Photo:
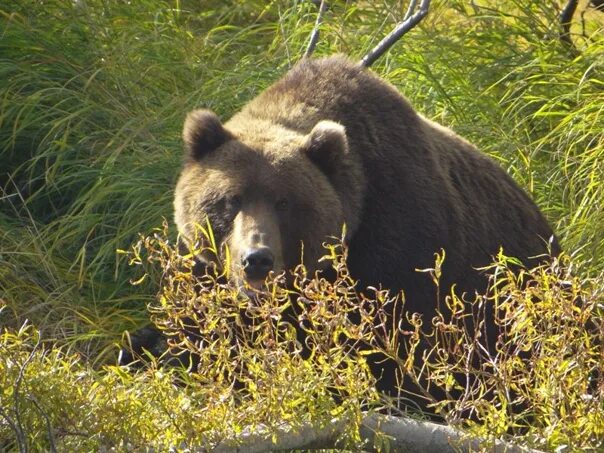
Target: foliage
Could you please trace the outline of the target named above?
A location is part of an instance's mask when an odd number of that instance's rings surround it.
[[[148,369],[138,375],[113,365],[96,372],[77,355],[69,354],[49,343],[41,344],[40,335],[29,325],[16,332],[5,331],[0,342],[0,405],[4,422],[0,427],[3,448],[20,448],[72,450],[92,450],[116,448],[136,451],[150,446],[163,450],[171,447],[212,449],[219,444],[238,440],[243,435],[260,427],[271,434],[286,425],[292,430],[301,425],[323,426],[336,417],[349,423],[349,438],[342,439],[343,445],[356,446],[362,407],[367,409],[378,400],[371,374],[361,360],[339,341],[343,334],[358,330],[357,337],[370,326],[371,318],[358,326],[351,325],[347,315],[356,308],[352,283],[347,277],[331,284],[321,279],[305,285],[308,309],[303,312],[309,335],[310,358],[303,360],[293,325],[283,319],[291,293],[277,279],[271,283],[271,292],[256,299],[245,298],[237,288],[217,281],[211,275],[198,281],[192,274],[193,258],[181,256],[165,235],[160,232],[138,242],[129,253],[131,262],[150,271],[162,269],[162,289],[152,310],[156,321],[171,339],[171,344],[196,352],[199,373],[189,375],[184,368],[158,370],[154,357],[147,357]],[[305,272],[301,267],[299,277],[306,281]],[[187,334],[193,328],[196,335],[194,340]],[[339,266],[345,266],[343,259],[339,257]]]
[[[239,395],[218,382],[208,386],[178,370],[160,370],[151,368],[144,373],[134,374],[117,367],[108,367],[96,372],[79,357],[56,348],[40,347],[39,334],[29,325],[17,332],[5,332],[0,339],[0,401],[1,405],[0,444],[1,450],[40,451],[95,451],[112,448],[122,451],[139,451],[152,446],[159,450],[196,448],[211,449],[226,440],[233,439],[262,424],[275,429],[287,423],[294,427],[307,420],[317,424],[328,422],[333,415],[350,418],[351,434],[356,423],[355,404],[338,407],[326,393],[324,376],[309,374],[309,367],[288,366],[279,374],[271,373],[269,383],[275,392],[257,391],[237,399]],[[284,381],[301,385],[285,387]],[[315,397],[306,398],[310,389]],[[354,445],[354,437],[347,442]],[[287,388],[286,394],[278,392]]]
[[[1,412],[0,438],[5,447],[82,450],[112,448],[135,450],[150,446],[160,449],[173,447],[210,449],[218,445],[245,441],[245,434],[259,430],[274,435],[285,426],[292,431],[305,425],[324,427],[335,418],[348,421],[342,445],[359,447],[358,428],[367,410],[398,411],[407,402],[408,388],[401,380],[401,401],[378,394],[365,359],[376,360],[376,355],[396,361],[396,374],[420,386],[431,407],[452,424],[461,424],[488,442],[515,433],[515,441],[551,450],[564,445],[573,450],[600,447],[604,432],[604,345],[601,287],[575,277],[565,258],[519,274],[514,261],[501,256],[490,272],[493,278],[488,291],[468,303],[452,294],[436,318],[427,321],[409,313],[404,321],[393,323],[391,314],[404,306],[404,298],[374,288],[372,298],[357,292],[346,268],[346,251],[339,245],[329,246],[326,257],[337,274],[330,282],[298,266],[289,285],[280,274],[268,279],[266,291],[247,290],[247,295],[217,272],[194,277],[195,253],[218,253],[211,241],[183,257],[169,239],[165,228],[139,240],[127,253],[131,263],[142,270],[142,278],[159,271],[162,284],[157,300],[150,308],[155,322],[167,336],[170,347],[159,360],[164,363],[180,361],[183,366],[159,368],[155,356],[139,357],[148,364],[143,373],[108,365],[98,372],[79,356],[43,340],[30,325],[15,332],[5,331],[0,342]],[[486,306],[495,307],[494,318],[501,330],[496,350],[489,349],[484,326]],[[441,259],[431,272],[437,285]],[[306,338],[301,341],[296,328],[303,329]],[[436,399],[437,392],[445,395],[445,400]]]
[[[490,276],[489,290],[468,301],[452,292],[445,307],[432,322],[433,328],[425,333],[430,348],[423,358],[423,366],[417,376],[446,391],[447,397],[434,403],[452,425],[461,421],[480,437],[499,437],[512,432],[522,434],[523,440],[541,449],[567,448],[577,450],[601,448],[604,437],[604,296],[601,279],[579,279],[569,257],[562,256],[533,269],[518,269],[518,263],[500,254],[494,264],[485,270]],[[489,344],[495,332],[496,346]],[[493,323],[499,328],[493,330],[486,327]]]
[[[226,118],[298,60],[303,51],[317,12],[311,1],[188,1],[18,0],[0,3],[0,291],[2,347],[13,352],[0,358],[7,370],[10,357],[22,364],[40,335],[41,344],[26,368],[28,383],[39,373],[41,386],[24,393],[41,400],[51,386],[66,401],[72,401],[64,391],[82,386],[81,396],[68,410],[79,411],[72,419],[98,428],[96,406],[86,385],[99,387],[110,408],[112,393],[98,382],[111,381],[119,395],[136,407],[152,408],[162,394],[176,406],[186,391],[159,390],[160,382],[173,382],[163,371],[133,377],[101,365],[114,362],[121,332],[145,324],[161,279],[157,270],[133,290],[129,282],[136,274],[116,252],[137,240],[137,233],[149,231],[171,213],[172,188],[180,165],[180,131],[186,111],[204,105]],[[591,9],[576,17],[571,31],[576,51],[571,51],[559,39],[556,2],[525,0],[467,2],[434,0],[427,18],[372,68],[399,88],[423,114],[457,130],[502,164],[533,197],[544,211],[576,264],[572,277],[554,272],[550,278],[573,281],[585,291],[604,286],[604,183],[604,120],[602,114],[602,13]],[[359,59],[404,15],[407,1],[334,2],[326,14],[316,55],[341,52]],[[561,421],[574,431],[575,421],[555,415],[529,433],[543,449],[576,444]],[[590,364],[564,364],[562,359],[558,366],[582,383],[570,397],[572,408],[580,408],[586,376]],[[22,404],[32,410],[27,435],[38,440],[46,428],[39,412],[26,397]],[[166,413],[144,429],[166,432],[165,445],[180,438],[162,424]],[[572,285],[547,296],[552,303],[572,297]],[[15,385],[15,365],[3,380],[3,399]],[[525,395],[526,399],[562,392],[544,381],[540,392]],[[133,444],[156,438],[149,431],[133,431]],[[510,280],[502,284],[519,301],[528,301]],[[492,432],[502,433],[511,422],[498,416]],[[112,442],[118,442],[109,431],[121,421],[102,417]],[[578,337],[551,337],[580,349]],[[578,329],[581,324],[575,311],[563,316]],[[555,343],[533,337],[546,350]],[[597,434],[597,420],[585,424]],[[495,418],[496,407],[482,411]],[[140,395],[136,404],[125,395]],[[556,318],[542,328],[554,328]],[[20,331],[26,319],[32,327]]]

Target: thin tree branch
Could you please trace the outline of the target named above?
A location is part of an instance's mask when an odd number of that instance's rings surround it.
[[[320,31],[320,26],[322,22],[322,18],[324,13],[327,8],[326,2],[325,0],[321,0],[318,13],[314,27],[312,32],[310,38],[308,45],[303,58],[307,58],[311,56],[315,49],[319,39]]]
[[[591,2],[590,2],[592,7],[599,11],[604,12],[604,0],[591,0]]]
[[[578,5],[578,0],[569,0],[568,2],[561,12],[559,19],[562,27],[562,31],[560,35],[560,39],[569,46],[574,49],[574,45],[570,36],[570,30],[573,16],[575,12]]]
[[[413,12],[415,9],[417,4],[417,0],[411,0],[403,20],[404,21],[409,19],[413,13]]]
[[[412,8],[417,2],[416,0],[412,0],[403,21],[375,47],[366,55],[362,59],[360,64],[365,67],[369,67],[395,43],[405,34],[413,28],[427,15],[430,3],[430,0],[421,0],[418,11],[411,15]]]
[[[26,359],[20,367],[18,375],[14,385],[13,396],[13,407],[15,419],[15,426],[19,429],[17,430],[19,447],[20,452],[25,453],[28,451],[27,439],[24,432],[21,418],[20,403],[20,388],[25,375],[26,368],[35,356],[35,354],[41,343],[41,333],[38,331],[38,337],[35,345]],[[24,329],[27,324],[26,320],[21,329]]]
[[[0,408],[0,417],[3,418],[6,423],[14,433],[16,442],[19,448],[19,451],[23,451],[22,445],[24,444],[22,429],[15,424],[1,406]],[[8,439],[3,439],[0,443],[0,448],[4,448],[8,443]]]
[[[52,424],[48,415],[44,410],[36,398],[32,395],[27,397],[35,406],[39,412],[43,417],[45,421],[48,435],[49,446],[49,450],[51,453],[55,453],[57,452],[55,439],[53,431]]]

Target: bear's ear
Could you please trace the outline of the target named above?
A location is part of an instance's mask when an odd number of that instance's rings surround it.
[[[224,128],[219,118],[212,112],[208,110],[200,109],[189,113],[186,118],[183,130],[183,137],[187,158],[198,160],[233,138],[231,134]]]
[[[335,122],[327,120],[324,120],[317,123],[307,137],[303,150],[310,159],[328,176],[333,174],[337,170],[341,157],[348,152],[348,145],[344,126]]]

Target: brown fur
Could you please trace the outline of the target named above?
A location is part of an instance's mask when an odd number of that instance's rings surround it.
[[[350,247],[349,264],[354,275],[366,284],[382,284],[394,290],[405,289],[414,308],[421,308],[430,282],[414,269],[432,266],[435,252],[443,248],[447,253],[445,278],[447,282],[456,282],[466,289],[475,289],[477,281],[471,269],[488,263],[502,245],[507,254],[525,259],[547,252],[547,241],[553,233],[535,205],[504,171],[470,144],[449,130],[420,116],[393,87],[343,57],[303,61],[225,124],[223,140],[216,139],[216,119],[207,122],[208,112],[193,111],[187,122],[183,136],[191,149],[176,190],[175,208],[177,225],[183,234],[190,235],[193,222],[203,223],[207,205],[228,194],[244,196],[243,205],[272,216],[272,205],[282,199],[289,201],[288,213],[273,218],[272,229],[281,231],[281,237],[267,239],[278,251],[277,263],[287,267],[295,265],[300,257],[300,241],[304,242],[307,266],[314,267],[321,252],[321,243],[330,236],[339,237],[343,222],[347,225]],[[244,220],[238,217],[230,219],[220,210],[210,217],[221,239],[236,252],[252,243],[232,228]],[[314,153],[319,162],[311,161],[313,128],[326,119],[325,134],[318,125],[315,135],[332,135],[332,141],[338,142],[335,122],[345,129],[344,143],[330,144]],[[201,142],[210,148],[206,154],[192,151],[191,144]],[[344,147],[340,156],[330,149]],[[257,221],[242,210],[241,214],[253,222]],[[300,152],[305,146],[310,152]]]
[[[236,268],[244,251],[258,244],[271,248],[275,256],[275,269],[289,269],[299,262],[303,241],[305,264],[313,269],[323,252],[321,244],[331,236],[339,237],[344,222],[347,226],[350,272],[363,286],[380,284],[395,291],[405,290],[408,310],[419,312],[430,320],[436,307],[435,289],[429,278],[415,270],[434,265],[434,253],[446,249],[443,289],[456,282],[461,291],[482,290],[486,281],[474,268],[488,264],[499,249],[530,264],[535,256],[546,253],[553,233],[535,204],[497,164],[455,133],[420,116],[392,85],[343,57],[339,56],[316,60],[304,60],[222,126],[211,112],[199,111],[189,114],[183,136],[189,154],[176,189],[175,218],[180,232],[190,237],[192,224],[209,216],[219,240],[229,245]],[[223,197],[241,196],[233,209]],[[557,254],[560,249],[554,237],[550,252]]]

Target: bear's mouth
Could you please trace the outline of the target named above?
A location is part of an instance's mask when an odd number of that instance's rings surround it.
[[[263,295],[267,294],[268,290],[265,280],[251,280],[243,279],[236,282],[240,293],[246,296],[250,299],[254,300]]]
[[[245,279],[244,282],[244,289],[250,289],[257,292],[260,291],[265,291],[267,288],[266,283],[264,279],[254,279],[256,280]]]
[[[266,278],[251,278],[245,274],[243,268],[239,267],[231,268],[230,277],[230,284],[237,288],[241,293],[251,298],[257,297],[257,296],[267,292]]]
[[[217,274],[222,278],[215,280],[224,283],[228,283],[250,298],[256,297],[268,292],[267,279],[275,278],[275,271],[271,270],[266,278],[250,278],[241,266],[235,266],[230,269],[230,276],[220,271],[218,263],[205,259],[205,257],[197,255],[195,259],[194,265],[192,269],[194,275],[198,278],[208,275],[216,279]]]

